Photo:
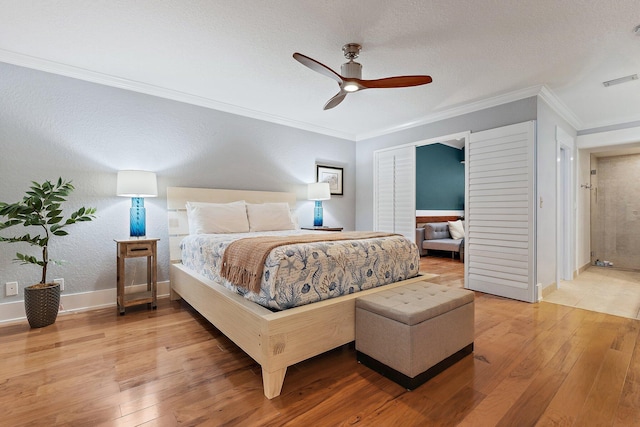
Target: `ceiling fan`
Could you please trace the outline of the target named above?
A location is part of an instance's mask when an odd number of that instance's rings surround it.
[[[358,57],[361,50],[361,45],[354,43],[350,43],[343,46],[342,50],[348,62],[341,65],[341,74],[337,73],[325,65],[309,57],[299,53],[294,53],[293,57],[302,64],[311,69],[337,81],[341,90],[324,105],[324,111],[333,108],[342,102],[348,93],[371,88],[391,88],[417,86],[427,84],[432,82],[432,77],[425,75],[399,76],[372,80],[362,80],[362,65],[353,60]]]

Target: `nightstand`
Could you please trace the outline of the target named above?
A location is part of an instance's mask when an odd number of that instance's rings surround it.
[[[338,227],[318,226],[314,226],[312,227],[301,227],[302,230],[327,231],[334,232],[341,232],[343,229],[343,227]]]
[[[134,305],[149,303],[154,310],[157,306],[157,242],[161,239],[129,239],[127,240],[114,240],[117,244],[117,304],[120,315],[125,315],[125,308]],[[139,292],[125,294],[125,259],[135,257],[147,257],[147,291]]]

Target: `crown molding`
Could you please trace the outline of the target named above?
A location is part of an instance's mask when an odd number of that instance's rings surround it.
[[[595,131],[599,131],[604,128],[621,127],[627,126],[631,123],[640,122],[640,115],[633,116],[627,117],[622,121],[618,120],[612,120],[593,122],[588,123],[579,130],[592,132]],[[603,131],[607,131],[610,129],[606,129]]]
[[[458,106],[439,112],[430,115],[420,120],[406,123],[401,125],[388,128],[378,131],[357,135],[357,141],[372,138],[447,119],[474,112],[531,97],[536,96],[540,97],[553,110],[577,130],[583,129],[583,125],[580,120],[551,90],[544,85],[537,85],[522,89]]]
[[[451,118],[500,105],[538,95],[540,93],[542,86],[538,85],[480,100],[469,103],[431,114],[421,119],[381,130],[357,135],[357,141],[368,139],[392,133],[435,122]]]
[[[538,96],[551,108],[566,121],[576,130],[580,130],[584,128],[584,124],[549,88],[543,85],[540,90]]]
[[[0,48],[0,61],[10,64],[99,84],[141,93],[212,109],[290,127],[352,141],[356,141],[356,135],[306,123],[288,119],[282,117],[245,108],[199,96],[171,89],[93,71],[60,63],[13,52]]]

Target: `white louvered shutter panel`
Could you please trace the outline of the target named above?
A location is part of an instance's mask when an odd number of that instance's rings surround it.
[[[467,155],[468,179],[465,255],[465,282],[470,289],[529,302],[536,302],[535,225],[536,204],[535,175],[535,122],[532,121],[471,134]]]
[[[378,152],[374,156],[374,202],[375,206],[374,213],[374,230],[390,232],[401,234],[413,242],[415,241],[415,147],[409,146],[401,148]]]
[[[375,205],[374,214],[374,231],[380,231],[393,232],[394,224],[394,156],[390,155],[385,155],[387,152],[376,153],[375,158],[374,201]]]

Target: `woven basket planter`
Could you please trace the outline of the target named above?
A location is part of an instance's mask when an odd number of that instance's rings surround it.
[[[54,323],[57,317],[60,303],[60,286],[57,282],[56,284],[41,288],[35,288],[31,286],[25,288],[25,299],[24,297],[26,315],[29,323],[32,328],[39,328],[47,326]]]

